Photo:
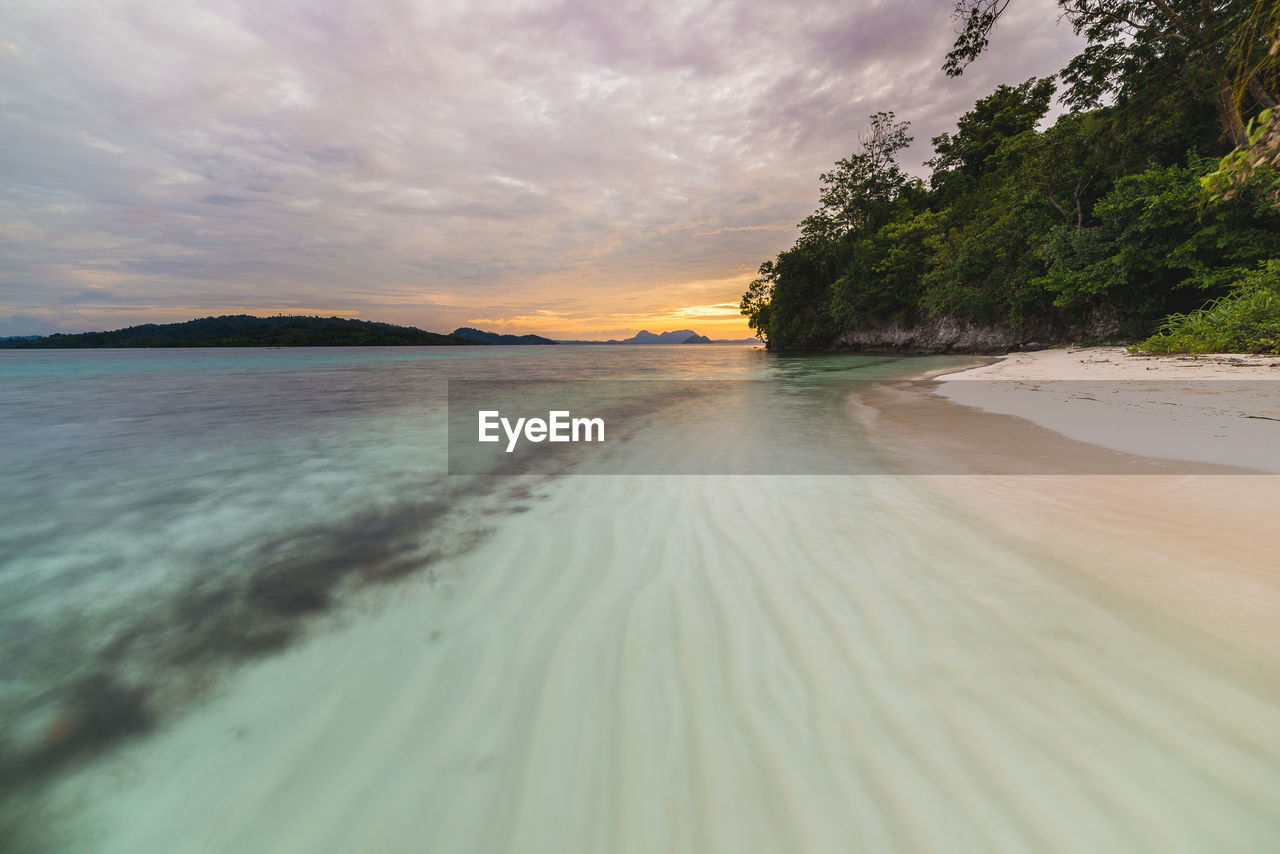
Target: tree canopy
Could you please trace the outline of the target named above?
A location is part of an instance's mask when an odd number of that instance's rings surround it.
[[[1266,0],[1057,0],[1064,17],[1086,41],[1086,47],[1062,72],[1067,103],[1079,109],[1098,107],[1109,94],[1123,100],[1144,86],[1179,83],[1202,97],[1211,97],[1225,136],[1236,147],[1246,143],[1242,105],[1258,109],[1276,107],[1275,63],[1266,26],[1275,4]],[[1012,0],[957,0],[952,15],[961,28],[942,68],[949,76],[957,76],[990,47],[992,32]]]
[[[762,266],[739,306],[752,328],[773,347],[900,346],[919,330],[949,324],[1001,330],[1005,343],[1099,337],[1141,339],[1203,305],[1246,292],[1257,303],[1259,267],[1280,256],[1280,214],[1273,111],[1243,120],[1274,97],[1276,78],[1273,45],[1280,47],[1280,6],[1242,0],[1211,2],[1184,0],[1059,0],[1066,19],[1088,43],[1059,76],[1000,85],[958,119],[954,130],[934,137],[928,182],[913,179],[896,160],[911,140],[908,125],[886,110],[873,115],[856,151],[821,176],[817,210],[802,222],[796,244]],[[954,76],[992,47],[994,29],[1012,0],[960,0],[954,10],[961,29],[944,68]],[[1046,128],[1041,126],[1059,85],[1070,110]],[[1218,188],[1211,204],[1204,187]],[[1266,334],[1237,340],[1268,341]]]

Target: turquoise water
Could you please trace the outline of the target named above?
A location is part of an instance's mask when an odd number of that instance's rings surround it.
[[[10,850],[159,851],[1265,851],[1280,834],[1280,725],[1274,667],[1248,663],[1138,603],[1113,601],[1061,562],[987,525],[913,476],[819,477],[814,463],[877,453],[845,404],[851,387],[869,380],[907,377],[963,360],[766,354],[750,347],[0,352],[0,409],[6,513],[0,523],[1,781]],[[708,459],[732,468],[763,458],[779,476],[576,476],[571,452],[539,476],[448,476],[445,399],[447,382],[517,379],[548,391],[583,379],[698,383],[701,398],[645,399],[643,425],[612,451],[661,469]]]
[[[330,609],[340,587],[426,571],[434,555],[464,549],[477,533],[458,521],[469,501],[499,496],[509,485],[446,478],[445,393],[447,380],[526,379],[543,391],[576,380],[765,381],[752,394],[719,401],[715,426],[669,425],[669,429],[720,444],[746,434],[762,413],[795,415],[796,394],[827,402],[842,377],[893,374],[894,361],[883,359],[770,358],[754,348],[495,347],[487,348],[360,348],[0,352],[0,429],[7,510],[0,526],[0,637],[5,657],[0,712],[10,722],[0,743],[0,756],[25,775],[53,774],[106,744],[153,728],[185,689],[167,684],[193,680],[185,674],[256,657],[287,647],[311,615]],[[645,453],[661,455],[666,447],[660,435],[648,439]],[[50,739],[49,728],[75,730],[63,740]],[[80,728],[66,722],[77,716],[96,719]]]

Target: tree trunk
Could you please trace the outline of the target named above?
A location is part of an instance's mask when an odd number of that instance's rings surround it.
[[[1262,86],[1256,75],[1251,75],[1247,83],[1247,90],[1250,96],[1263,108],[1273,108],[1277,106],[1276,98]]]
[[[1241,148],[1247,146],[1248,140],[1243,120],[1238,105],[1234,96],[1234,88],[1230,80],[1224,77],[1219,77],[1217,84],[1217,91],[1215,97],[1215,105],[1226,136],[1234,147]]]

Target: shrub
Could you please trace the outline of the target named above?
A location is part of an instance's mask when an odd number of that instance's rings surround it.
[[[1136,349],[1153,354],[1174,353],[1242,352],[1280,354],[1280,259],[1271,259],[1234,284],[1230,293],[1193,312],[1169,316],[1155,334]]]

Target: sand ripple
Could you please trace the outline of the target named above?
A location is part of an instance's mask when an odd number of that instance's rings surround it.
[[[62,786],[61,797],[85,805],[84,828],[100,851],[774,852],[893,851],[917,852],[1265,851],[1280,837],[1280,685],[1276,668],[1131,601],[1101,595],[1086,576],[989,529],[916,477],[585,477],[560,480],[530,512],[509,518],[488,542],[441,571],[441,583],[407,582],[397,603],[276,658],[256,663],[207,708]]]

